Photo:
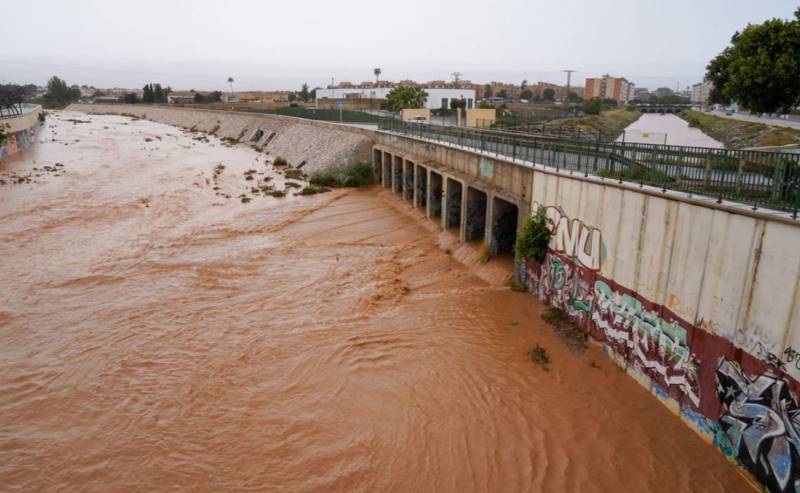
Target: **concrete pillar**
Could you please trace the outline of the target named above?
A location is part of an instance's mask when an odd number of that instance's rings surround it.
[[[418,176],[418,172],[419,166],[414,162],[413,166],[412,195],[412,203],[414,208],[418,207],[417,197],[418,193],[418,189],[417,191],[419,180]]]
[[[426,192],[427,195],[426,200],[425,214],[427,218],[431,218],[431,202],[433,198],[431,183],[431,169],[426,167],[425,172],[427,176],[427,182],[428,184]]]
[[[449,183],[446,175],[441,173],[442,179],[442,207],[440,215],[441,223],[441,227],[443,230],[447,230],[448,209],[449,191]]]
[[[484,243],[488,245],[492,256],[496,255],[497,252],[493,234],[494,230],[494,193],[487,189],[486,221],[485,226]]]
[[[462,183],[461,204],[461,215],[459,235],[459,240],[462,244],[466,242],[466,231],[467,211],[468,187],[467,183]]]

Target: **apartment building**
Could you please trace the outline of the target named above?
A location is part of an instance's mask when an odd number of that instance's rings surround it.
[[[586,79],[584,91],[584,98],[589,99],[594,97],[607,98],[616,101],[620,104],[626,104],[634,98],[635,85],[622,77],[613,77],[607,74],[602,77]]]

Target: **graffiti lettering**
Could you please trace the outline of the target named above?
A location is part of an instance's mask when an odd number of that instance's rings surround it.
[[[716,371],[717,393],[724,410],[719,423],[739,461],[773,492],[795,491],[800,482],[796,477],[800,468],[800,410],[795,396],[790,393],[787,382],[767,374],[747,376],[736,363],[722,357]]]
[[[687,345],[685,328],[674,322],[669,322],[657,316],[655,312],[644,309],[641,302],[633,296],[613,291],[605,282],[598,280],[595,284],[595,293],[596,307],[592,314],[592,320],[598,328],[602,329],[608,341],[612,342],[623,355],[632,350],[634,362],[640,365],[651,376],[669,386],[677,385],[696,407],[700,405],[699,383],[697,373],[699,362],[691,353]]]
[[[714,334],[718,334],[721,332],[721,328],[719,324],[712,319],[706,320],[702,317],[699,322],[698,321],[696,325],[700,328]]]
[[[794,350],[791,346],[784,349],[784,355],[787,363],[794,363],[796,369],[800,370],[800,352]]]
[[[757,356],[765,362],[770,365],[776,368],[784,371],[786,370],[784,362],[782,362],[778,356],[768,350],[761,342],[756,342],[757,350]]]
[[[584,224],[578,219],[569,219],[559,207],[547,206],[545,211],[549,227],[553,234],[551,241],[551,248],[557,252],[561,253],[572,259],[576,259],[583,267],[595,271],[600,270],[604,254],[604,246],[600,230]],[[534,211],[543,205],[534,204]]]
[[[542,299],[563,310],[580,325],[587,326],[591,324],[603,333],[595,337],[606,341],[618,354],[622,355],[646,374],[666,387],[675,386],[697,407],[700,402],[698,372],[699,362],[691,353],[687,344],[687,331],[680,324],[664,320],[652,310],[646,310],[641,302],[634,295],[617,293],[594,273],[581,268],[561,255],[549,253],[538,269],[529,269],[527,276],[531,283],[531,290]]]
[[[542,299],[549,299],[552,305],[562,309],[571,317],[579,323],[587,321],[590,315],[594,296],[592,292],[590,280],[582,278],[581,271],[577,266],[554,255],[548,254],[540,271],[540,276],[535,279],[534,291]]]

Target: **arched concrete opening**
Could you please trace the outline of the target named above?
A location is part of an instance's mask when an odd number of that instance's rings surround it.
[[[427,168],[417,165],[416,168],[416,200],[415,206],[425,208],[427,207],[428,182],[427,173]]]
[[[404,164],[403,194],[403,198],[407,200],[413,200],[414,192],[414,172],[415,164],[411,161],[406,160]]]
[[[393,171],[393,188],[392,186],[394,192],[402,194],[402,187],[403,165],[403,158],[399,156],[394,156]]]
[[[492,230],[491,245],[492,255],[512,254],[516,240],[519,211],[517,205],[494,196],[492,207]]]
[[[443,183],[443,181],[441,174],[431,170],[430,176],[429,197],[429,218],[440,218],[442,214]]]
[[[391,154],[387,153],[383,153],[383,159],[382,163],[383,169],[383,186],[386,188],[391,188],[392,184],[392,158]]]
[[[487,193],[468,186],[467,191],[467,199],[465,225],[465,237],[466,241],[478,240],[481,241],[484,239],[486,224],[487,200]]]
[[[377,149],[373,149],[373,168],[374,178],[376,183],[381,181],[381,177],[383,172],[382,160],[383,162],[383,152]]]
[[[461,206],[463,190],[463,187],[461,183],[451,178],[447,178],[446,214],[446,228],[456,228],[460,230],[461,222]]]
[[[265,134],[264,130],[263,130],[259,128],[254,131],[250,139],[248,140],[251,142],[257,142],[263,138]]]

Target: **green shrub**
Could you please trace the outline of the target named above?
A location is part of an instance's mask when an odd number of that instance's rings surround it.
[[[308,196],[309,195],[314,195],[320,193],[324,193],[329,191],[329,189],[322,187],[310,185],[301,190],[300,195]]]
[[[287,169],[284,173],[285,177],[288,179],[296,179],[300,180],[305,179],[305,175],[304,174],[301,170],[297,169]]]
[[[372,166],[368,163],[361,162],[338,166],[331,166],[327,168],[313,172],[310,179],[310,184],[326,187],[360,187],[372,183],[373,177]]]
[[[288,161],[284,158],[279,156],[274,159],[273,164],[275,166],[288,166]]]
[[[548,227],[544,208],[540,207],[534,216],[527,217],[518,237],[516,242],[515,251],[518,258],[523,259],[530,258],[537,262],[543,262],[548,250],[550,240],[552,233]]]

